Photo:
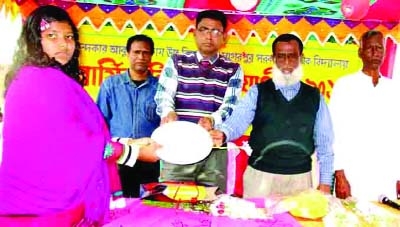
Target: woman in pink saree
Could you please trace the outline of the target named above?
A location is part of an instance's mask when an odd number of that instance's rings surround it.
[[[106,221],[112,192],[116,196],[121,192],[116,167],[115,159],[105,161],[104,150],[121,152],[122,146],[112,142],[107,127],[97,106],[83,88],[85,78],[79,66],[80,45],[78,31],[67,12],[60,8],[48,5],[35,9],[26,20],[18,44],[18,49],[14,58],[14,63],[6,78],[6,86],[3,140],[3,155],[0,170],[0,226],[98,226]]]

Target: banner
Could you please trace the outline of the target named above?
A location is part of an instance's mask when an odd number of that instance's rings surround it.
[[[96,98],[102,81],[111,75],[123,72],[129,67],[129,63],[126,53],[126,42],[129,37],[136,34],[133,28],[128,28],[119,34],[112,26],[105,26],[99,31],[95,30],[91,25],[85,24],[80,26],[80,30],[82,47],[82,54],[81,65],[88,78],[86,89],[95,100]],[[309,38],[304,47],[303,67],[305,75],[302,81],[320,89],[321,92],[328,100],[335,81],[341,76],[357,71],[362,66],[357,54],[358,46],[354,44],[341,45],[336,43],[326,42],[323,46],[315,39]],[[250,37],[246,45],[243,45],[239,39],[235,36],[231,35],[226,46],[220,52],[233,61],[241,64],[245,74],[243,93],[247,92],[250,86],[266,80],[271,77],[272,61],[272,45],[273,39],[271,39],[265,44],[261,44],[258,38],[255,36]],[[153,38],[155,45],[155,52],[152,59],[151,68],[152,74],[158,77],[168,57],[175,53],[180,53],[188,51],[195,51],[196,47],[193,35],[191,32],[183,38],[179,38],[178,34],[171,29],[166,31],[160,37],[155,30],[149,28],[141,32]]]

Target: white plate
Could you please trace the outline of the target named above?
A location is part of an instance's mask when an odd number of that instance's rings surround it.
[[[198,162],[207,157],[211,151],[213,144],[211,137],[207,131],[199,125],[197,124],[185,121],[176,121],[161,125],[152,133],[151,138],[161,145],[163,147],[157,151],[158,156],[164,161],[175,164],[190,164]]]

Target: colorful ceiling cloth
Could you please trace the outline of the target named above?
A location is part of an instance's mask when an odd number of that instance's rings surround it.
[[[393,38],[396,42],[400,42],[399,21],[359,20],[348,20],[329,18],[320,13],[337,15],[337,8],[340,4],[340,0],[327,0],[323,1],[311,0],[260,0],[255,13],[247,12],[227,11],[230,33],[238,36],[244,45],[251,36],[257,36],[261,43],[266,43],[270,37],[283,33],[295,32],[305,41],[313,34],[321,43],[334,39],[339,43],[345,43],[350,37],[357,39],[365,31],[371,29],[377,29],[381,31],[388,37]],[[194,26],[195,17],[200,8],[192,9],[187,8],[179,9],[175,8],[185,6],[190,0],[169,1],[165,0],[107,0],[95,1],[85,0],[85,3],[77,1],[49,0],[18,0],[22,14],[26,15],[39,4],[55,4],[64,8],[72,15],[75,22],[79,25],[86,22],[91,24],[96,29],[101,30],[102,26],[111,23],[119,32],[131,25],[139,33],[151,25],[160,35],[172,26],[181,37],[185,37]],[[262,14],[257,11],[265,8],[279,13],[273,14]],[[282,13],[283,7],[274,4],[279,2],[288,8]],[[298,8],[300,2],[308,8]],[[223,0],[212,1],[220,4]],[[323,8],[329,4],[332,8]],[[195,0],[199,2],[212,2]],[[307,4],[314,4],[308,7]],[[285,13],[294,13],[289,15]]]

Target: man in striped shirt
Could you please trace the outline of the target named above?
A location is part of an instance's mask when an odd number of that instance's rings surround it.
[[[243,85],[243,72],[239,64],[233,62],[221,55],[219,51],[225,44],[227,40],[227,19],[223,12],[215,10],[204,10],[197,15],[194,35],[198,51],[180,54],[175,54],[169,58],[160,76],[155,100],[157,104],[157,112],[161,118],[161,124],[178,120],[194,122],[209,130],[220,124],[228,118],[237,102]],[[197,163],[188,165],[179,165],[163,162],[160,178],[165,181],[188,181],[203,185],[219,187],[220,192],[225,192],[226,184],[226,163],[227,159],[226,152],[214,149],[206,159]],[[187,152],[191,152],[189,147]]]

